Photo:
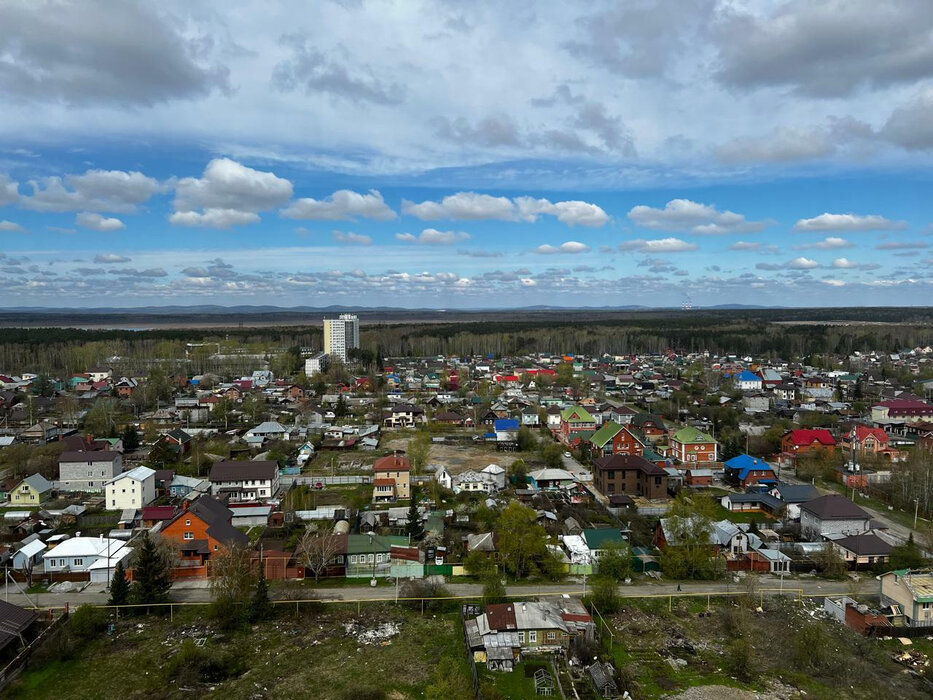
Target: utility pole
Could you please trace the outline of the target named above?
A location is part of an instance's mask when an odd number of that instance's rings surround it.
[[[917,498],[913,499],[915,504],[915,513],[913,525],[913,529],[917,529],[918,514],[919,504],[919,500],[920,499]]]

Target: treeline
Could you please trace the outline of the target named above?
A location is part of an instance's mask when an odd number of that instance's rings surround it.
[[[827,354],[845,356],[857,351],[897,352],[902,349],[933,344],[933,325],[779,325],[755,319],[727,319],[715,314],[706,314],[691,318],[605,321],[596,324],[583,324],[570,320],[464,323],[441,325],[364,327],[362,344],[378,347],[388,356],[411,356],[492,354],[505,356],[535,352],[601,354],[659,353],[670,349],[681,353],[707,351],[716,354],[732,353],[785,359]]]
[[[708,351],[718,355],[729,353],[768,358],[793,359],[827,355],[843,357],[856,352],[878,351],[890,353],[918,346],[933,345],[933,321],[926,310],[858,309],[816,311],[818,310],[704,310],[693,312],[550,312],[461,314],[464,319],[449,323],[368,324],[361,329],[361,351],[370,358],[393,356],[476,355],[512,356],[536,352],[581,353],[588,355]],[[301,347],[322,348],[322,328],[304,325],[261,328],[204,329],[100,330],[57,328],[0,328],[0,372],[34,371],[58,375],[81,371],[105,362],[124,372],[147,372],[153,365],[188,374],[211,372],[221,374],[255,367],[257,356],[270,362],[288,349]],[[844,318],[859,317],[844,324],[815,323],[810,317],[832,318],[833,312]]]

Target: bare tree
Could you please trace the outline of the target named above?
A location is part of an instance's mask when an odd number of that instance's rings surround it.
[[[340,552],[343,537],[331,532],[321,532],[307,528],[304,533],[297,547],[297,554],[314,576],[316,584],[329,565]]]
[[[245,618],[245,606],[253,590],[256,578],[251,571],[251,552],[248,547],[241,545],[232,545],[215,554],[211,559],[210,588],[214,600],[213,607],[213,615],[227,628],[233,628]]]

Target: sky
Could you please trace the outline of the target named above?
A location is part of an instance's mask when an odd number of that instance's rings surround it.
[[[0,13],[0,307],[125,307],[187,304],[465,308],[664,306],[740,304],[771,306],[933,305],[933,4],[927,0],[655,0],[513,3],[398,0],[80,2],[4,0]]]

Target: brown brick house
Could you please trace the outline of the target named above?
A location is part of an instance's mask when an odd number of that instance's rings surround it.
[[[594,483],[597,489],[606,496],[621,494],[632,496],[639,496],[651,499],[662,499],[668,497],[668,476],[666,471],[655,464],[638,455],[624,455],[619,454],[596,458],[593,462],[594,469],[593,473]]]

